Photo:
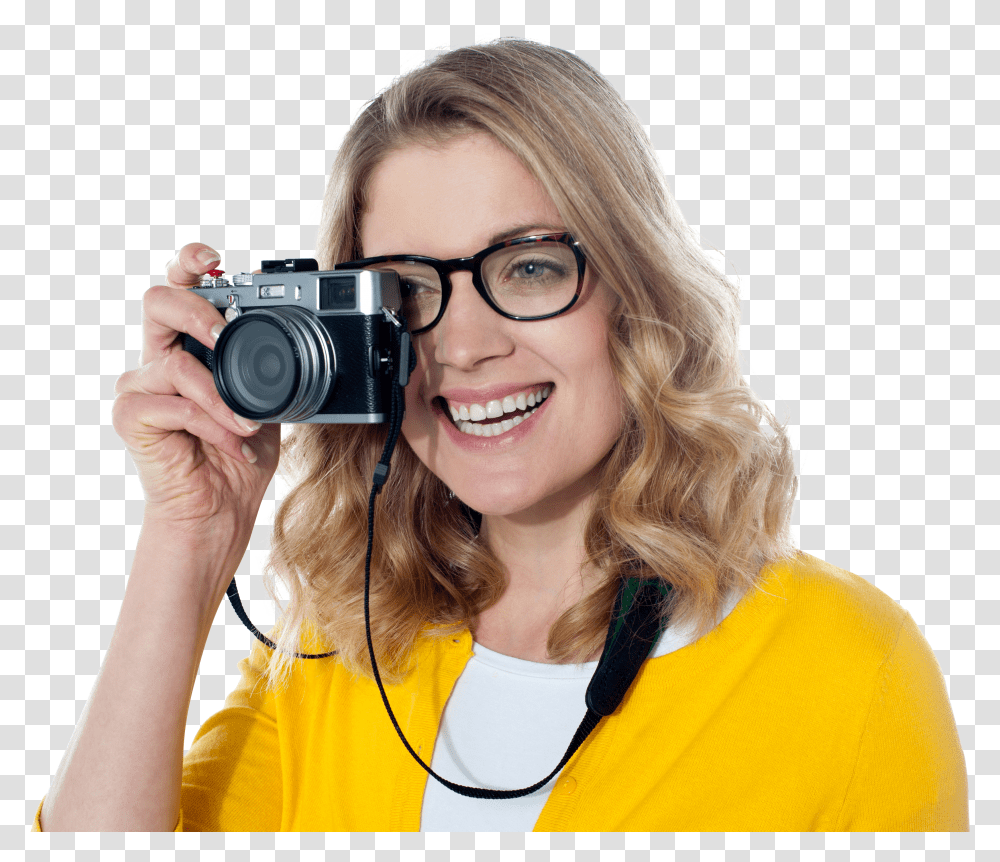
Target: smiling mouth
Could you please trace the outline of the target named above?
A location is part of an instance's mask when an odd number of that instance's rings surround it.
[[[471,436],[486,437],[500,436],[511,430],[532,415],[549,396],[554,388],[553,384],[549,383],[500,399],[488,401],[485,405],[476,403],[470,404],[453,404],[439,396],[434,399],[445,415],[450,417],[455,427],[463,433]]]

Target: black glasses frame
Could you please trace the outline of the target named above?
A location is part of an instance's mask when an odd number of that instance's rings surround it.
[[[479,294],[495,312],[508,319],[521,321],[547,319],[563,314],[576,303],[581,293],[584,281],[586,259],[576,240],[568,232],[521,237],[492,245],[469,257],[443,260],[417,255],[404,254],[372,257],[335,264],[334,270],[363,268],[381,263],[404,261],[423,263],[435,269],[440,277],[442,293],[441,304],[438,314],[430,324],[415,330],[411,330],[412,335],[423,333],[434,327],[441,319],[447,307],[452,291],[450,273],[468,271],[472,273],[473,284]],[[491,296],[483,281],[481,267],[486,257],[499,250],[513,246],[541,242],[558,242],[571,247],[577,261],[578,279],[576,290],[570,302],[555,312],[537,316],[520,316],[508,313],[499,307]]]

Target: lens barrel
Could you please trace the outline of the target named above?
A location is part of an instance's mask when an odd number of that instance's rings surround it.
[[[264,422],[301,422],[317,413],[329,396],[336,374],[336,353],[328,332],[311,313],[292,307],[248,310],[224,327],[215,345],[213,374],[217,389],[224,402],[240,416]]]

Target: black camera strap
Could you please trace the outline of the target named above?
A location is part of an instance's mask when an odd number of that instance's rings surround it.
[[[391,388],[390,403],[389,431],[380,460],[374,472],[372,489],[369,497],[368,518],[368,541],[365,572],[365,607],[366,625],[370,649],[371,645],[369,618],[369,577],[373,538],[374,502],[388,476],[391,457],[398,439],[405,410],[405,387],[416,364],[416,355],[411,346],[411,335],[406,329],[405,320],[388,309],[382,308],[387,321],[391,325],[392,341],[385,373],[396,378]],[[259,631],[249,619],[242,604],[234,576],[227,590],[227,595],[236,615],[257,639],[272,649],[278,649],[277,644]],[[314,659],[329,657],[338,654],[336,650],[327,653],[309,654],[297,652],[291,653],[295,658]],[[283,262],[277,261],[264,261],[275,266]],[[405,355],[409,361],[400,360]]]
[[[660,609],[671,588],[669,584],[658,579],[624,578],[617,594],[603,651],[585,695],[587,711],[561,760],[547,776],[529,787],[516,790],[499,790],[461,785],[437,775],[417,754],[408,742],[391,708],[377,667],[370,626],[370,568],[373,546],[374,501],[388,477],[391,456],[399,436],[405,408],[404,389],[416,362],[405,323],[390,311],[382,309],[393,325],[393,342],[388,373],[396,376],[392,391],[388,434],[379,463],[375,468],[369,500],[364,603],[367,642],[372,669],[385,708],[399,737],[406,749],[427,773],[447,788],[464,796],[485,799],[510,799],[526,796],[543,787],[558,774],[602,719],[616,710],[668,622]],[[259,640],[273,649],[278,647],[253,625],[242,606],[234,577],[227,591],[232,607],[241,621]],[[293,653],[296,658],[322,658],[336,655],[334,651],[320,654]]]

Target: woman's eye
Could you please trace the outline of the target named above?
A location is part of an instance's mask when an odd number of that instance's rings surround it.
[[[514,261],[510,269],[510,277],[521,279],[535,279],[559,277],[564,275],[564,268],[550,261],[537,259]]]
[[[439,286],[422,281],[411,279],[403,279],[401,282],[401,288],[403,296],[410,297],[427,293],[434,290],[439,290]]]

